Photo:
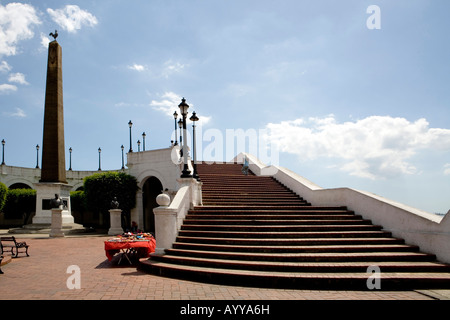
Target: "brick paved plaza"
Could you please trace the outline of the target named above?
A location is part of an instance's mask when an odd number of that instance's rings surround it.
[[[26,241],[30,246],[29,252],[31,257],[21,255],[2,267],[4,274],[0,275],[0,299],[25,300],[207,300],[365,300],[419,300],[444,299],[448,298],[448,291],[429,291],[425,290],[415,291],[331,291],[268,289],[230,286],[209,284],[166,278],[148,274],[138,271],[132,266],[118,266],[108,260],[105,255],[103,243],[109,236],[97,235],[57,238],[48,238],[48,236],[18,235],[17,238]],[[81,273],[81,289],[68,289],[66,282],[71,275],[67,272],[67,268],[72,265],[79,266]]]

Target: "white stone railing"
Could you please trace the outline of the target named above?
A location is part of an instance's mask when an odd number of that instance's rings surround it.
[[[185,178],[177,180],[180,186],[175,196],[171,202],[169,196],[158,196],[157,201],[160,206],[153,209],[155,216],[155,226],[156,248],[155,252],[158,254],[163,254],[165,249],[171,248],[176,239],[178,232],[180,229],[187,212],[195,206],[202,204],[201,185],[203,184],[195,179],[189,178]]]
[[[391,232],[394,237],[403,238],[407,244],[420,246],[421,251],[435,254],[440,261],[450,264],[450,215],[441,216],[423,211],[370,193],[349,188],[342,188],[324,189],[309,181],[303,177],[285,168],[277,166],[266,166],[252,155],[243,153],[236,157],[238,161],[242,159],[244,155],[248,157],[250,170],[257,175],[266,175],[271,176],[313,205],[328,206],[344,206],[365,218],[371,220],[374,224],[381,225],[386,230]]]

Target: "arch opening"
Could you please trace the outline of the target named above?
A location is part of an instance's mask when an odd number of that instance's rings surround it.
[[[148,178],[144,184],[142,190],[143,196],[142,194],[143,204],[143,230],[146,232],[150,232],[155,233],[155,219],[153,209],[158,206],[156,201],[156,197],[162,192],[163,188],[161,181],[157,178],[153,176]]]

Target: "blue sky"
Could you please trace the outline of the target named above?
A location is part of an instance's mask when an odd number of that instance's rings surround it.
[[[450,96],[449,83],[450,65],[449,18],[450,4],[447,0],[387,1],[378,0],[330,1],[253,1],[217,0],[171,1],[60,1],[0,1],[0,138],[5,140],[5,162],[9,165],[31,167],[36,165],[36,144],[41,145],[47,57],[49,33],[58,30],[58,40],[63,50],[63,65],[66,159],[68,163],[68,148],[73,147],[72,166],[74,170],[96,170],[98,166],[98,147],[102,148],[102,169],[119,169],[121,165],[121,145],[129,149],[128,121],[132,120],[133,150],[137,151],[137,140],[146,132],[146,150],[169,147],[175,123],[172,116],[182,96],[201,119],[198,129],[198,158],[229,160],[234,151],[252,151],[255,144],[251,142],[244,150],[230,150],[226,132],[257,135],[258,152],[267,146],[279,156],[268,161],[288,168],[325,188],[346,186],[371,192],[427,211],[445,213],[450,209]],[[367,22],[375,13],[366,10],[372,5],[378,5],[380,29],[368,29]]]

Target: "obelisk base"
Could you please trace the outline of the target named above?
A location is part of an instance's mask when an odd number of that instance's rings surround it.
[[[36,213],[32,220],[32,224],[38,224],[43,225],[52,223],[52,207],[51,202],[55,197],[55,195],[59,195],[64,204],[61,214],[62,225],[74,224],[74,218],[71,213],[70,193],[71,187],[70,185],[61,183],[35,183],[34,186],[36,190]]]

